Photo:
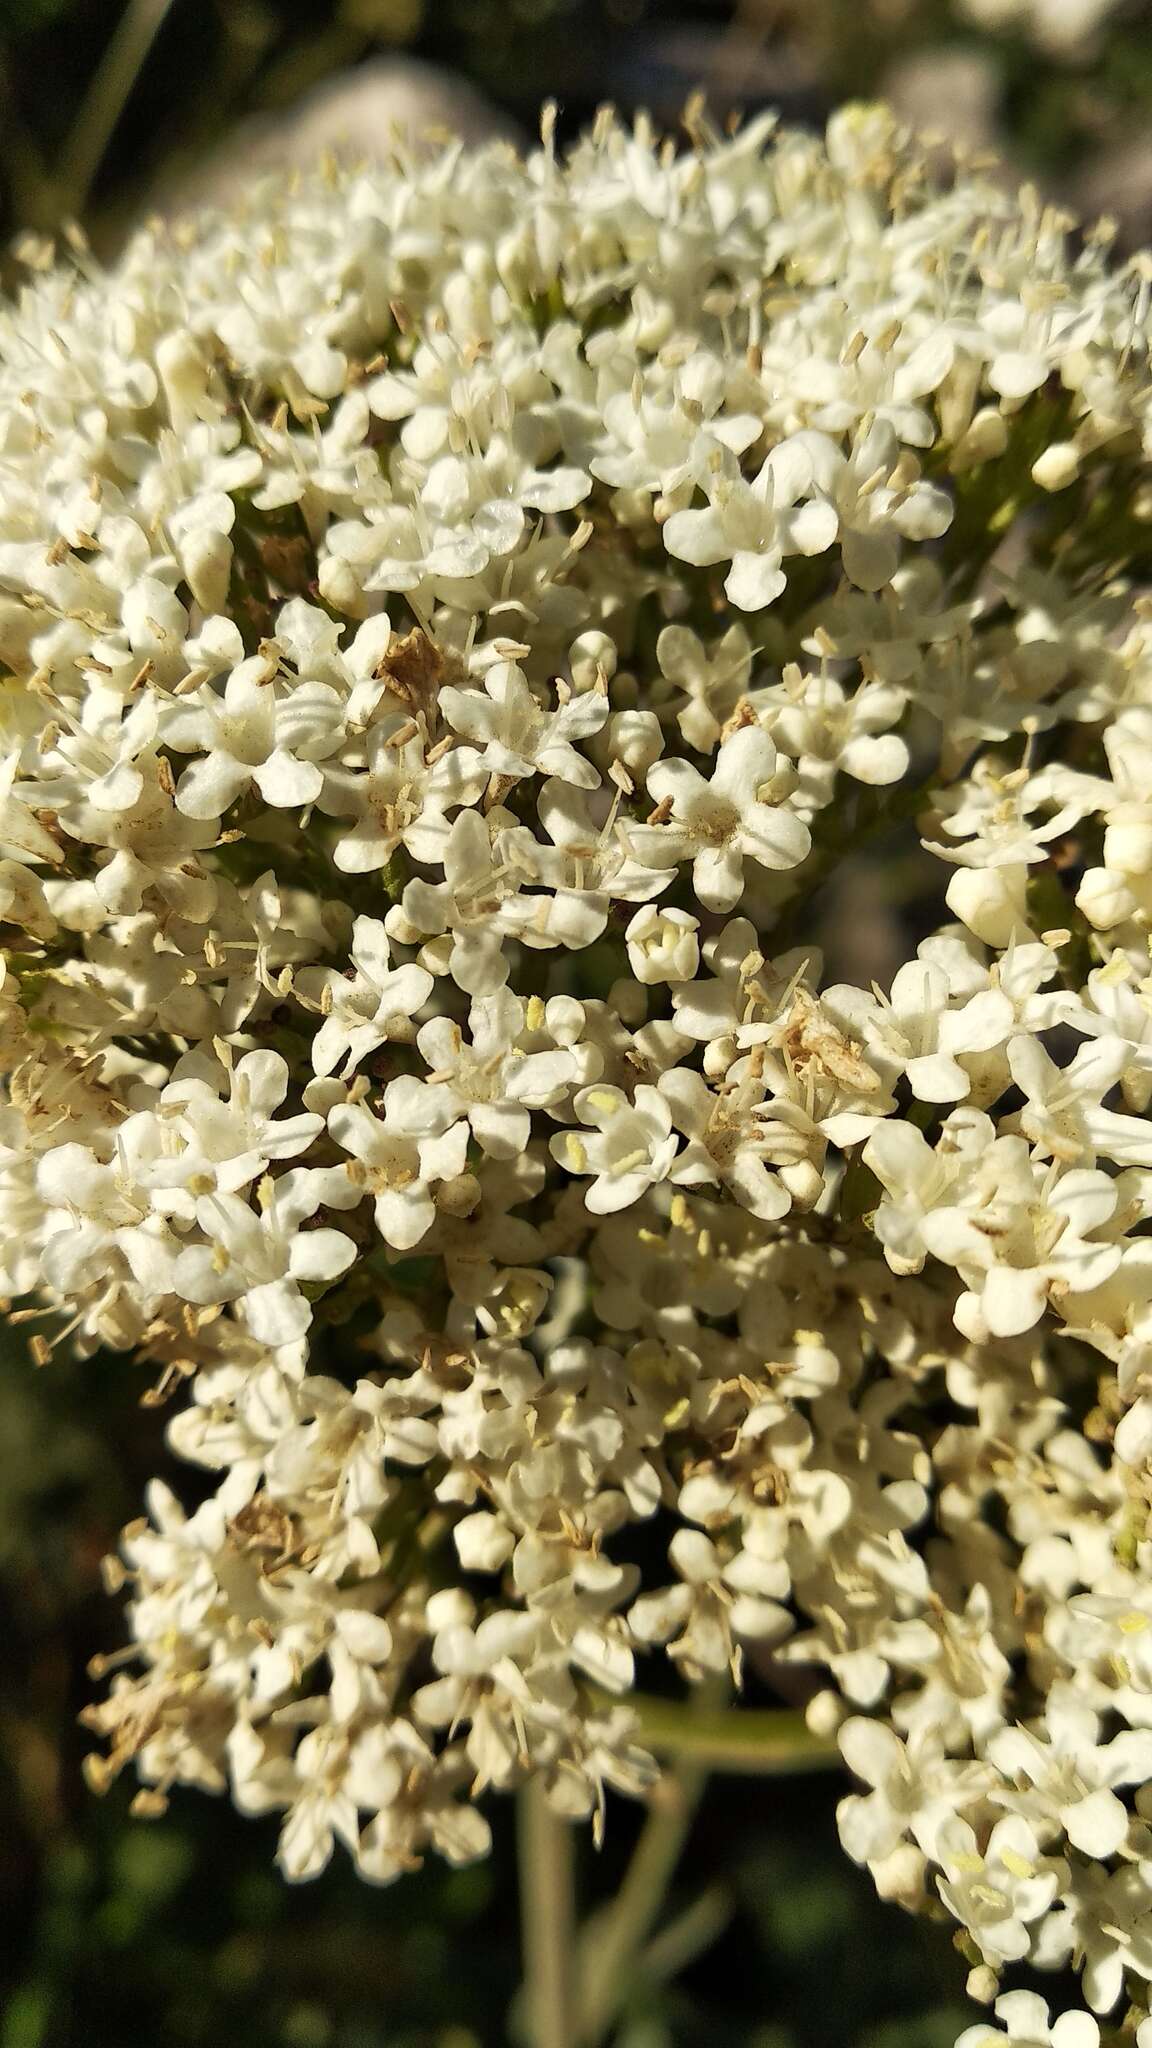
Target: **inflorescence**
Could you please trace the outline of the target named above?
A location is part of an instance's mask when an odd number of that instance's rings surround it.
[[[159,1483],[109,1575],[129,1587],[133,1658],[88,1717],[107,1742],[93,1779],[134,1763],[151,1813],[175,1783],[225,1790],[245,1813],[281,1810],[283,1870],[311,1877],[341,1841],[368,1880],[486,1850],[481,1794],[537,1775],[569,1816],[654,1781],[636,1696],[659,1654],[688,1682],[809,1668],[809,1719],[863,1783],[839,1808],[844,1845],[887,1896],[953,1924],[986,2001],[1010,1965],[1081,1969],[1085,2008],[1052,2021],[1033,1990],[1010,1990],[964,2041],[1096,2048],[1099,2016],[1146,2045],[1152,1969],[1152,525],[1149,263],[1109,264],[1108,239],[964,169],[940,190],[885,111],[847,108],[820,140],[759,121],[721,141],[693,114],[681,147],[605,116],[572,152],[444,149],[258,188],[234,211],[139,231],[113,269],[30,247],[31,280],[0,316],[3,1049],[0,1289],[51,1313],[32,1344],[132,1351],[176,1403],[168,1440],[215,1488],[189,1516]],[[817,913],[862,848],[904,825],[920,890],[905,961],[885,988],[837,980],[816,949]]]

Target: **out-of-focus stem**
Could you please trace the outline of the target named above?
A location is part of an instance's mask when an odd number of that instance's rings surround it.
[[[151,47],[172,5],[172,0],[129,0],[86,94],[63,151],[58,180],[58,203],[62,216],[75,217],[82,212],[109,143]]]
[[[524,1981],[530,2048],[578,2048],[575,1964],[575,1919],[572,1826],[550,1807],[541,1777],[532,1776],[518,1794],[518,1860]]]
[[[627,1697],[630,1710],[637,1716],[639,1741],[656,1754],[705,1770],[752,1775],[783,1775],[839,1767],[841,1760],[836,1741],[814,1733],[807,1725],[802,1713],[788,1709],[748,1709],[739,1706],[714,1708],[693,1703],[684,1704],[634,1692]],[[589,1687],[592,1697],[607,1698]]]
[[[588,1931],[580,2001],[579,2048],[600,2048],[627,1994],[629,1976],[660,1913],[706,1783],[706,1772],[697,1766],[681,1765],[661,1780],[653,1791],[648,1815],[622,1886],[604,1920]]]

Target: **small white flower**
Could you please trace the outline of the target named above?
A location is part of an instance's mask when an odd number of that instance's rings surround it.
[[[300,808],[317,800],[325,781],[319,763],[335,753],[342,739],[343,715],[339,697],[324,684],[301,682],[283,695],[272,664],[261,654],[244,661],[230,673],[221,696],[206,682],[191,701],[172,710],[163,721],[163,738],[176,752],[201,756],[183,771],[177,788],[177,806],[188,818],[207,819],[222,816],[249,786],[254,785],[266,803],[278,808]]]
[[[581,1090],[574,1099],[575,1113],[590,1130],[569,1130],[554,1136],[549,1142],[553,1158],[571,1175],[594,1177],[585,1194],[586,1205],[595,1215],[610,1214],[633,1204],[647,1188],[667,1177],[678,1147],[668,1107],[656,1089],[642,1084],[636,1090],[633,1102],[617,1087],[598,1084]]]
[[[756,693],[754,705],[778,745],[796,764],[796,798],[805,808],[820,809],[833,799],[838,775],[842,773],[868,786],[881,787],[899,781],[909,766],[907,742],[891,729],[901,721],[907,700],[904,692],[890,685],[865,684],[850,697],[840,683],[826,674],[810,676],[786,669],[780,689]]]
[[[662,675],[675,686],[680,702],[675,716],[683,740],[704,753],[715,748],[727,717],[731,716],[748,686],[752,662],[751,644],[745,628],[737,622],[709,647],[686,625],[664,626],[657,641],[656,654]]]
[[[667,808],[668,825],[633,828],[633,841],[640,856],[663,864],[692,858],[694,891],[708,910],[726,911],[734,907],[744,891],[746,859],[772,870],[791,869],[804,860],[811,846],[809,830],[792,812],[761,798],[761,792],[770,786],[777,770],[777,755],[772,740],[762,728],[755,725],[740,728],[721,746],[709,781],[684,759],[664,759],[649,771],[647,788],[658,806]]]
[[[845,1850],[856,1862],[871,1863],[887,1859],[909,1833],[926,1854],[933,1855],[941,1829],[955,1822],[956,1811],[966,1800],[978,1795],[990,1774],[979,1765],[945,1769],[939,1744],[927,1730],[910,1736],[906,1743],[882,1721],[854,1716],[842,1722],[837,1742],[848,1768],[871,1789],[865,1794],[851,1794],[837,1807],[837,1823]]]
[[[405,1038],[411,1035],[411,1020],[427,1000],[433,988],[433,977],[417,964],[392,965],[389,941],[383,923],[360,915],[354,920],[350,955],[352,966],[350,975],[331,972],[323,985],[326,1013],[311,1045],[313,1070],[321,1078],[333,1073],[343,1061],[343,1074],[346,1079],[363,1060],[392,1037]]]
[[[224,1077],[203,1078],[191,1063],[161,1090],[157,1114],[184,1139],[184,1150],[170,1161],[172,1184],[189,1188],[205,1182],[225,1192],[237,1192],[263,1173],[271,1161],[294,1157],[305,1150],[322,1127],[323,1119],[312,1113],[276,1118],[273,1113],[281,1106],[289,1089],[290,1073],[287,1061],[275,1051],[246,1052],[227,1074],[228,1101],[221,1100],[220,1087]],[[163,1184],[159,1166],[153,1173],[153,1185]]]
[[[873,591],[891,582],[899,565],[901,539],[926,540],[940,537],[951,525],[952,503],[946,493],[920,479],[918,464],[909,449],[902,450],[891,423],[877,419],[859,435],[846,455],[825,435],[804,434],[794,437],[810,457],[812,479],[836,513],[845,575],[860,589]]]
[[[594,788],[600,780],[592,763],[578,752],[574,743],[598,733],[608,717],[608,696],[594,691],[569,696],[550,712],[542,706],[515,662],[499,661],[486,670],[483,690],[446,687],[440,691],[440,708],[453,728],[479,747],[481,764],[490,774],[518,778],[540,772],[585,788]]]
[[[1084,2011],[1067,2011],[1050,2021],[1048,2004],[1037,1994],[1025,1990],[1005,1993],[995,2001],[995,2011],[1001,2027],[992,2027],[984,2021],[964,2031],[954,2048],[1099,2048],[1100,2034],[1097,2022]],[[1144,2048],[1137,2034],[1138,2048]]]
[[[434,862],[448,828],[445,812],[454,805],[476,801],[486,780],[476,750],[467,747],[447,748],[430,761],[422,733],[412,718],[389,712],[370,728],[364,743],[364,767],[330,766],[324,778],[319,808],[332,817],[353,819],[351,825],[341,825],[333,857],[341,873],[370,874],[385,866],[401,843],[417,858]]]
[[[1043,1734],[1019,1727],[1002,1729],[988,1746],[989,1759],[1018,1789],[997,1794],[997,1801],[1026,1817],[1042,1839],[1050,1839],[1059,1828],[1075,1848],[1095,1859],[1106,1860],[1118,1854],[1127,1840],[1130,1817],[1114,1786],[1145,1783],[1152,1773],[1152,1730],[1127,1730],[1103,1745],[1099,1741],[1099,1717],[1081,1700],[1054,1691],[1047,1705]]]
[[[535,876],[530,849],[535,843],[523,828],[507,824],[508,812],[485,816],[466,808],[453,821],[441,850],[442,881],[432,882],[416,877],[406,885],[400,904],[389,913],[388,928],[397,938],[412,945],[424,941],[420,958],[438,973],[447,972],[465,993],[473,997],[490,996],[506,982],[511,967],[504,940],[531,927],[543,943],[559,943],[571,928],[562,915],[555,915],[551,899],[536,895],[521,902],[520,891]],[[602,918],[577,927],[598,936],[607,913]]]
[[[1146,1122],[1102,1107],[1100,1099],[1114,1088],[1130,1063],[1128,1042],[1109,1036],[1097,1036],[1081,1046],[1067,1067],[1060,1070],[1036,1038],[1020,1036],[1010,1042],[1007,1055],[1012,1077],[1027,1099],[1018,1120],[1040,1157],[1050,1157],[1061,1164],[1095,1164],[1099,1153],[1122,1165],[1152,1166],[1152,1135]]]
[[[629,960],[638,981],[643,985],[692,982],[699,961],[698,920],[686,912],[672,908],[660,909],[649,903],[636,912],[625,931]]]
[[[683,1067],[661,1075],[658,1089],[670,1107],[674,1124],[690,1140],[677,1160],[672,1178],[683,1185],[716,1182],[726,1187],[743,1207],[766,1222],[786,1215],[792,1201],[784,1176],[771,1171],[768,1163],[789,1164],[793,1150],[788,1106],[765,1097],[764,1084],[751,1075],[710,1088],[704,1078]],[[802,1156],[807,1147],[802,1136],[799,1149]]]
[[[176,1259],[172,1283],[177,1294],[189,1302],[203,1304],[238,1301],[251,1336],[272,1347],[291,1343],[305,1333],[313,1318],[303,1285],[330,1282],[345,1272],[356,1254],[353,1240],[328,1226],[306,1231],[300,1228],[324,1204],[348,1208],[359,1197],[338,1169],[295,1168],[276,1181],[261,1183],[259,1207],[256,1211],[234,1194],[212,1194],[199,1198],[195,1216],[206,1242],[181,1251]]]
[[[819,555],[829,549],[837,538],[837,514],[827,499],[814,495],[816,479],[808,437],[798,435],[772,448],[751,484],[726,464],[708,480],[708,507],[675,511],[663,526],[663,539],[669,554],[697,566],[730,563],[724,591],[739,611],[756,611],[769,605],[785,590],[787,580],[781,565],[785,554]]]
[[[944,1873],[937,1886],[944,1903],[972,1936],[984,1957],[996,1965],[1019,1960],[1029,1952],[1030,1924],[1046,1913],[1058,1891],[1059,1869],[1045,1863],[1030,1827],[1016,1815],[997,1821],[982,1852],[972,1826],[957,1818],[943,1824],[937,1846]]]
[[[822,1000],[830,1013],[854,1030],[879,1068],[903,1072],[916,1099],[923,1102],[953,1103],[968,1095],[972,1079],[962,1060],[965,1054],[982,1054],[1004,1043],[1014,1026],[1015,1014],[1010,998],[1000,989],[980,988],[960,1004],[953,1004],[953,986],[943,964],[924,956],[897,969],[887,998],[842,984],[825,990]]]
[[[497,1158],[509,1158],[526,1148],[531,1130],[530,1109],[557,1106],[576,1083],[580,1065],[570,1049],[523,1052],[517,1042],[526,1027],[526,1011],[523,1002],[506,989],[474,1000],[469,1013],[471,1043],[448,1018],[436,1017],[420,1029],[416,1043],[430,1074],[419,1084],[421,1109],[414,1093],[409,1113],[427,1121],[427,1129],[466,1117],[483,1152]]]
[[[411,1250],[427,1233],[435,1218],[431,1184],[456,1178],[464,1171],[469,1126],[462,1119],[434,1136],[422,1131],[417,1135],[405,1128],[405,1110],[412,1106],[412,1091],[394,1081],[383,1095],[383,1118],[378,1118],[361,1104],[336,1105],[328,1114],[328,1127],[337,1144],[358,1164],[352,1181],[373,1197],[377,1227],[385,1241],[399,1251]]]

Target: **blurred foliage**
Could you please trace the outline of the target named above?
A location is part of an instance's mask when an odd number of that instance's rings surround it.
[[[97,158],[89,226],[111,238],[159,182],[167,191],[244,116],[283,110],[324,80],[374,55],[402,52],[445,67],[475,85],[512,119],[532,129],[543,98],[559,100],[562,132],[572,134],[605,97],[673,122],[690,91],[703,84],[718,111],[776,103],[788,117],[817,121],[842,98],[893,91],[912,115],[996,144],[1018,171],[1036,173],[1075,201],[1078,178],[1130,151],[1149,159],[1125,174],[1148,188],[1136,197],[1152,225],[1152,0],[1099,0],[1101,23],[1061,45],[1057,31],[1094,0],[0,0],[0,227],[51,227],[86,198],[87,178],[69,179],[70,139],[100,124],[108,57],[125,35],[138,39],[125,101]]]
[[[498,1803],[492,1862],[460,1873],[432,1866],[384,1893],[360,1885],[341,1862],[310,1887],[286,1888],[273,1869],[274,1825],[241,1821],[224,1802],[179,1794],[161,1822],[132,1821],[127,1784],[98,1801],[84,1789],[78,1713],[94,1690],[85,1668],[121,1640],[121,1616],[101,1587],[100,1563],[158,1471],[191,1502],[197,1475],[166,1460],[163,1410],[141,1404],[139,1374],[117,1357],[33,1368],[15,1331],[0,1359],[0,1802],[0,2048],[219,2048],[490,2048],[506,2042],[518,1973],[514,1854],[508,1805]],[[1058,182],[1104,142],[1142,136],[1152,107],[1152,29],[1148,0],[1123,0],[1109,27],[1071,58],[1055,60],[1021,34],[986,35],[944,0],[340,0],[127,0],[0,0],[0,230],[54,226],[91,180],[88,226],[110,241],[156,187],[208,154],[240,117],[286,108],[331,74],[392,49],[448,66],[528,128],[543,97],[557,97],[568,135],[607,97],[670,119],[702,79],[719,107],[777,102],[789,118],[818,119],[844,94],[879,91],[908,58],[967,51],[983,64],[1002,139],[1013,160]],[[834,1837],[835,1777],[717,1782],[702,1811],[661,1931],[636,1974],[618,2042],[628,2048],[949,2048],[962,2021],[963,1966],[942,1930],[916,1924],[877,1902],[868,1879],[844,1861]],[[634,1810],[613,1808],[605,1851],[582,1850],[584,1906],[611,1897],[639,1825]]]
[[[67,12],[73,0],[7,0],[6,17],[4,25],[7,33],[14,36],[24,35],[37,28],[43,27],[54,18]]]

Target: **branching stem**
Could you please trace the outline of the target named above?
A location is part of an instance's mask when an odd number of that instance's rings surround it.
[[[626,1996],[632,1969],[656,1923],[687,1838],[707,1780],[704,1769],[683,1764],[660,1780],[652,1795],[649,1813],[621,1888],[604,1920],[594,1924],[585,1937],[580,2003],[580,2048],[601,2048]]]

